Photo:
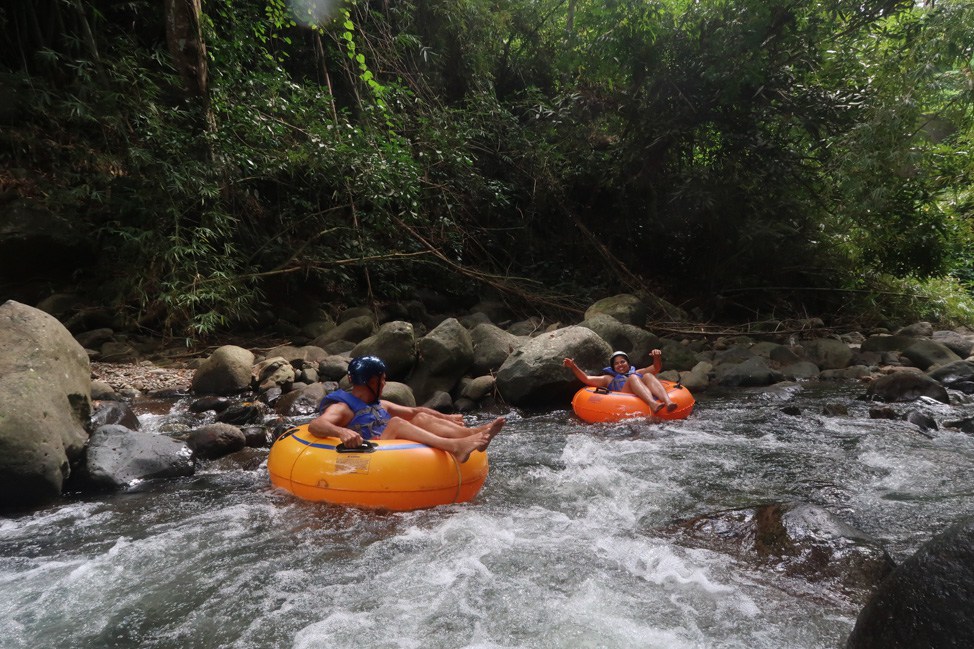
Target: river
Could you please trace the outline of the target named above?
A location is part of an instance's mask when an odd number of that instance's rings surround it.
[[[67,498],[54,506],[0,521],[0,644],[5,649],[57,647],[148,649],[398,647],[588,647],[802,649],[841,647],[859,608],[824,585],[794,582],[724,553],[678,545],[662,530],[676,519],[775,501],[800,500],[818,505],[880,540],[898,563],[947,523],[969,512],[974,486],[974,436],[941,428],[926,436],[906,421],[870,420],[861,385],[811,385],[703,394],[690,420],[658,424],[584,425],[567,410],[506,413],[510,422],[490,447],[491,476],[473,503],[406,513],[369,512],[303,502],[270,487],[265,469],[203,467],[191,478],[144,484],[128,493]],[[925,403],[914,406],[942,421],[972,415],[973,406]],[[825,405],[846,406],[849,415],[822,415]],[[783,414],[785,404],[802,410],[799,416]],[[166,418],[146,417],[150,428]]]

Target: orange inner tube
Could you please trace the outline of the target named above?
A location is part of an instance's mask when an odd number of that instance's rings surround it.
[[[680,384],[671,381],[661,380],[670,398],[677,406],[676,410],[668,411],[664,408],[653,414],[649,405],[634,394],[621,392],[609,392],[593,387],[584,387],[576,393],[572,401],[572,407],[576,415],[588,423],[614,422],[635,417],[644,417],[667,420],[684,419],[692,413],[695,401],[689,390]]]

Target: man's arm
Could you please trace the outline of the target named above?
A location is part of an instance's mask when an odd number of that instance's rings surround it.
[[[360,434],[355,431],[345,427],[355,415],[345,403],[332,403],[320,415],[309,424],[308,431],[317,437],[337,437],[347,446],[352,448],[360,446],[363,440]]]

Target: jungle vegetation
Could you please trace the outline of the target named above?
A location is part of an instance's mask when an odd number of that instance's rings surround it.
[[[835,319],[925,318],[958,323],[974,321],[970,295],[974,280],[974,3],[959,0],[400,0],[13,0],[0,9],[0,188],[4,209],[23,201],[65,220],[91,253],[58,279],[82,287],[140,327],[196,337],[233,327],[269,304],[307,301],[354,304],[405,299],[426,287],[466,300],[494,294],[527,311],[572,312],[605,295],[642,290],[684,307],[701,320],[741,321],[809,314]]]

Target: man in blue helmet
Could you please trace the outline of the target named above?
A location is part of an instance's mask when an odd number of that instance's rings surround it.
[[[361,445],[364,439],[407,439],[452,453],[459,462],[465,462],[474,450],[484,451],[506,421],[501,417],[485,425],[471,428],[464,426],[462,415],[446,415],[430,408],[402,406],[380,398],[386,382],[386,365],[377,356],[361,356],[350,360],[348,373],[351,384],[350,390],[337,390],[325,396],[320,405],[321,414],[309,424],[309,432],[320,437],[338,437],[346,447],[354,448]]]
[[[590,386],[607,388],[608,390],[635,394],[648,404],[654,414],[664,407],[670,412],[678,407],[670,398],[665,388],[655,376],[661,369],[661,350],[654,349],[650,352],[654,363],[651,367],[636,369],[631,366],[628,355],[621,351],[614,352],[610,357],[610,366],[603,369],[602,376],[591,376],[584,374],[572,358],[565,358],[563,362],[583,384]]]

